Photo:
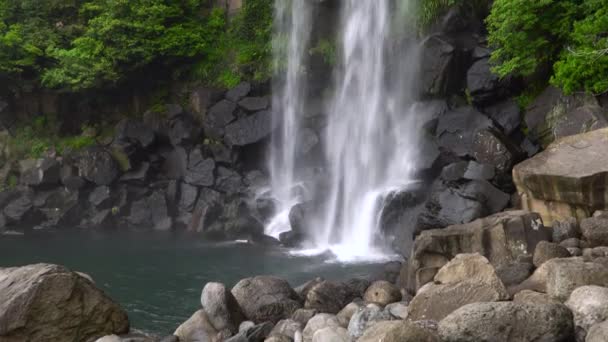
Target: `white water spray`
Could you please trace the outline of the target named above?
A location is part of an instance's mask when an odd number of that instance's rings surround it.
[[[378,223],[384,199],[390,192],[405,188],[411,182],[417,151],[418,128],[415,112],[412,108],[411,92],[415,55],[413,48],[405,49],[395,39],[395,6],[391,0],[342,0],[338,60],[336,68],[334,93],[327,105],[328,121],[323,148],[325,160],[324,199],[321,212],[311,225],[313,249],[301,252],[307,255],[330,249],[339,261],[355,261],[386,259],[388,249],[380,235]],[[277,98],[285,100],[279,104],[283,118],[283,139],[294,139],[301,128],[297,116],[306,110],[302,98],[302,80],[288,67],[285,83]],[[290,189],[294,184],[295,147],[283,140],[279,149],[273,151],[272,167],[273,189]],[[277,220],[288,224],[288,207],[298,202],[299,198],[274,190],[275,197],[286,205],[268,228],[267,233],[276,233]],[[302,50],[294,48],[294,55],[290,55],[299,65],[302,61]],[[306,44],[301,31],[296,44]],[[299,32],[293,21],[290,32]],[[306,1],[293,1],[305,6]],[[276,158],[285,158],[281,165]],[[290,85],[299,88],[291,90]],[[290,76],[295,78],[290,84]]]

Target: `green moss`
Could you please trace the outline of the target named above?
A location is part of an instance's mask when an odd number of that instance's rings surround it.
[[[118,165],[122,172],[127,172],[127,171],[131,170],[132,166],[128,157],[124,152],[118,149],[112,149],[110,153],[114,159],[118,164]]]
[[[333,67],[336,63],[337,54],[336,51],[336,46],[335,42],[333,42],[327,39],[320,39],[314,47],[309,50],[309,53],[314,55],[315,54],[322,56],[324,62]]]

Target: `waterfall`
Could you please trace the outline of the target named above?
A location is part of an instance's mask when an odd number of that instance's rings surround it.
[[[417,152],[416,145],[420,129],[412,100],[412,85],[415,75],[416,50],[413,44],[404,44],[403,30],[406,26],[399,14],[403,6],[409,6],[409,1],[373,0],[341,0],[336,64],[334,72],[335,81],[326,105],[327,124],[322,141],[323,175],[316,186],[308,190],[321,192],[312,197],[323,203],[308,230],[314,231],[310,240],[312,247],[310,253],[331,250],[341,262],[385,258],[388,249],[380,234],[379,221],[384,199],[390,193],[406,187],[412,182]],[[302,63],[310,33],[297,25],[309,20],[310,11],[294,13],[296,7],[307,6],[308,1],[293,1],[292,18],[289,28],[282,32],[289,32],[289,59],[283,73],[284,82],[275,96],[275,113],[282,118],[282,132],[273,145],[271,164],[274,195],[283,205],[273,224],[281,221],[282,230],[288,230],[288,207],[303,200],[289,193],[299,181],[294,175],[298,131],[302,129],[300,123],[301,114],[306,112],[305,85],[296,67]],[[276,226],[269,225],[267,233],[276,233]],[[277,21],[283,21],[282,12],[277,11]],[[277,0],[278,4],[286,1]]]

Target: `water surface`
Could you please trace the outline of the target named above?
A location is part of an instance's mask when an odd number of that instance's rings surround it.
[[[95,233],[97,232],[71,232],[45,233],[22,236],[0,236],[0,267],[21,266],[26,264],[43,262],[61,264],[73,270],[84,272],[92,276],[96,283],[128,311],[132,327],[156,334],[169,334],[200,307],[200,292],[206,282],[219,281],[231,286],[243,278],[255,275],[268,274],[279,276],[288,280],[294,287],[317,276],[337,280],[368,275],[376,266],[370,264],[362,265],[327,263],[323,257],[300,257],[292,256],[282,249],[235,243],[218,243],[206,242],[194,237],[145,232]]]

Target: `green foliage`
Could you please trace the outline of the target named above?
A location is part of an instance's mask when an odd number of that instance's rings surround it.
[[[489,44],[496,49],[492,52],[492,59],[496,64],[494,70],[499,76],[514,75],[541,77],[546,74],[545,79],[550,78],[551,83],[562,88],[567,93],[582,90],[594,93],[599,93],[608,90],[608,81],[605,76],[608,71],[608,0],[540,0],[536,1],[520,0],[495,0],[491,13],[487,20],[489,32]]]
[[[464,12],[470,15],[480,16],[484,16],[487,12],[489,4],[489,0],[420,0],[416,18],[419,28],[423,31],[436,21],[441,16],[445,14],[452,6],[460,6]]]
[[[308,51],[312,54],[318,54],[322,56],[325,63],[332,66],[336,64],[336,57],[337,59],[336,50],[336,46],[335,42],[332,42],[326,39],[320,39],[316,45]]]

